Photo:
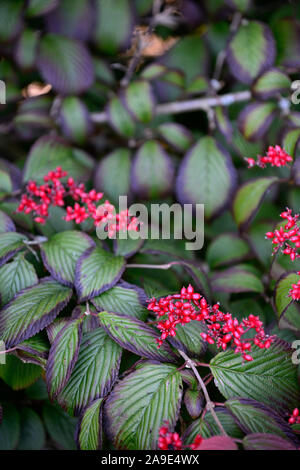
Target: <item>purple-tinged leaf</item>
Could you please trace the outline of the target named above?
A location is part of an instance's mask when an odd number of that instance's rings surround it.
[[[15,224],[14,223],[10,217],[4,212],[1,209],[0,211],[0,233],[11,232],[15,232],[16,230]]]
[[[1,364],[0,371],[0,378],[13,390],[21,390],[33,384],[41,375],[43,371],[41,367],[34,364],[28,364],[24,363],[18,358],[14,355],[11,354],[7,355],[5,363]]]
[[[263,23],[256,21],[247,21],[247,23],[242,23],[239,28],[230,41],[227,50],[227,59],[230,70],[233,76],[238,80],[247,84],[252,84],[253,80],[274,64],[276,52],[274,39],[271,31],[268,26]]]
[[[244,437],[243,442],[243,446],[245,450],[283,450],[281,451],[297,450],[296,446],[286,439],[275,434],[256,433],[252,433]]]
[[[16,354],[23,362],[35,364],[42,367],[44,369],[46,368],[46,364],[49,351],[49,346],[47,341],[41,332],[17,345]]]
[[[77,97],[73,96],[71,97],[67,97],[63,99],[61,106],[59,118],[59,122],[63,133],[67,138],[79,145],[83,145],[86,141],[87,137],[91,134],[93,128],[89,112],[85,104]]]
[[[225,0],[225,1],[227,5],[235,10],[241,11],[241,12],[245,13],[250,7],[252,3],[252,0]]]
[[[131,114],[135,119],[144,123],[150,122],[154,114],[155,102],[154,96],[149,82],[145,80],[138,80],[140,81],[133,82],[128,86],[124,92],[122,97],[127,108]]]
[[[291,176],[295,185],[300,186],[300,159],[298,156],[295,161],[292,167],[291,174]]]
[[[293,129],[289,129],[283,134],[282,141],[282,146],[287,153],[293,157],[295,156],[295,152],[298,146],[300,137],[300,129],[298,128],[291,128]]]
[[[203,440],[195,450],[201,451],[210,450],[210,451],[215,450],[227,450],[225,451],[232,450],[238,450],[238,447],[234,440],[228,436],[213,436],[213,437],[206,439]]]
[[[46,29],[51,33],[61,34],[68,37],[84,41],[88,40],[92,33],[94,18],[94,14],[92,2],[89,0],[60,0],[58,7],[47,15],[45,19],[46,25]]]
[[[97,315],[99,315],[100,322],[103,327],[109,336],[122,347],[141,357],[164,362],[172,362],[176,361],[176,356],[166,341],[158,349],[157,342],[160,336],[159,332],[145,323],[131,316],[127,316],[115,313],[101,312]]]
[[[177,123],[170,122],[168,123],[164,123],[158,126],[158,131],[162,138],[172,147],[179,152],[183,152],[187,150],[192,144],[194,139],[192,134],[187,128],[182,125]]]
[[[33,31],[27,28],[22,34],[19,39],[16,47],[15,54],[15,59],[19,67],[26,70],[30,69],[34,66],[36,58],[37,46],[38,45],[39,35],[37,31]]]
[[[189,357],[194,358],[199,358],[205,354],[207,347],[207,343],[201,338],[200,334],[206,332],[205,326],[200,322],[191,320],[188,324],[182,325],[177,325],[176,330],[176,337],[170,337],[169,341],[174,348],[178,350],[179,349],[185,352]]]
[[[285,413],[296,407],[299,401],[299,387],[297,377],[297,366],[292,361],[292,357],[293,351],[288,343],[277,338],[272,344],[270,348],[266,350],[253,346],[251,353],[254,361],[245,362],[240,354],[235,354],[234,350],[228,350],[220,353],[212,359],[210,363],[211,371],[214,377],[215,384],[219,390],[226,399],[237,397],[247,398],[255,400],[274,408],[279,412]]]
[[[94,247],[85,251],[77,261],[75,272],[75,286],[80,302],[82,302],[90,299],[113,287],[120,279],[125,268],[125,261],[123,257],[115,256],[107,251],[99,247]]]
[[[99,398],[105,397],[110,391],[118,376],[122,350],[119,345],[112,341],[103,328],[98,328],[83,335],[77,361],[67,384],[58,397],[58,403],[71,414],[79,415],[91,402]]]
[[[71,320],[60,330],[56,336],[54,341],[51,346],[46,368],[46,379],[49,396],[54,399],[61,391],[68,381],[70,377],[78,357],[80,344],[82,335],[82,320]]]
[[[300,65],[300,23],[298,19],[285,17],[286,18],[280,18],[276,21],[272,23],[272,29],[276,40],[279,46],[278,51],[277,62],[282,66],[293,71],[299,69]]]
[[[109,102],[106,110],[108,121],[110,125],[117,133],[126,138],[134,137],[135,129],[136,125],[132,117],[121,101],[118,97],[113,97]]]
[[[15,346],[21,342],[33,336],[52,322],[63,308],[66,306],[72,294],[71,289],[61,285],[50,278],[45,278],[38,284],[25,289],[17,294],[0,312],[0,337],[5,343],[7,348]]]
[[[299,275],[294,272],[289,272],[281,275],[277,282],[275,286],[274,293],[274,303],[277,315],[280,328],[284,328],[289,329],[293,331],[298,332],[300,328],[300,307],[298,302],[293,302],[291,297],[289,296],[289,292],[292,287],[292,284],[297,284],[299,279]]]
[[[48,13],[55,8],[56,8],[59,3],[59,0],[29,0],[28,5],[26,12],[27,16],[31,17],[37,16],[44,15]]]
[[[54,279],[63,284],[72,287],[75,279],[75,270],[78,259],[86,250],[95,246],[95,242],[85,233],[77,231],[64,231],[54,235],[46,242],[40,245],[41,253],[44,265]]]
[[[266,177],[248,181],[241,186],[236,193],[233,202],[233,213],[235,221],[240,228],[246,229],[257,213],[267,192],[271,189],[272,186],[279,182],[278,177]]]
[[[103,433],[102,428],[102,412],[103,398],[99,398],[90,404],[88,406],[83,412],[79,419],[76,430],[75,434],[75,438],[77,445],[78,449],[83,450],[98,450],[102,448]]]
[[[56,91],[64,95],[69,94],[78,94],[83,92],[91,86],[94,80],[94,70],[92,60],[89,52],[83,44],[76,40],[67,38],[56,34],[47,34],[40,40],[37,62],[38,69],[43,78],[46,82],[51,84]]]
[[[231,123],[229,119],[227,110],[224,107],[218,106],[215,108],[214,117],[216,125],[219,130],[225,137],[229,142],[231,142],[233,133],[233,128]]]
[[[144,320],[147,316],[147,311],[146,307],[147,303],[147,297],[143,289],[137,286],[121,281],[117,285],[98,296],[93,298],[91,301],[98,312],[104,311],[112,312],[134,317],[140,320]]]
[[[200,138],[198,142],[186,154],[179,168],[176,184],[176,191],[178,200],[183,204],[204,204],[205,208],[205,216],[208,218],[215,216],[224,210],[231,200],[236,185],[237,175],[230,156],[228,153],[214,138],[209,136]]]
[[[240,428],[247,434],[260,432],[278,435],[289,440],[290,442],[297,443],[298,439],[294,434],[289,425],[282,416],[275,411],[274,406],[270,407],[255,400],[242,398],[233,398],[226,401],[225,405],[232,414]]]
[[[173,185],[174,171],[174,164],[171,158],[164,150],[160,144],[153,140],[149,140],[141,146],[135,155],[132,165],[131,174],[131,183],[133,191],[142,198],[158,197],[162,197],[168,194],[171,190]]]
[[[254,83],[252,89],[255,98],[260,99],[266,100],[270,98],[275,97],[279,94],[285,92],[289,92],[291,84],[290,78],[281,70],[277,68],[273,67],[268,70],[258,77]]]
[[[26,288],[34,285],[38,283],[38,278],[35,270],[33,265],[25,259],[24,253],[23,253],[15,257],[15,259],[8,263],[5,263],[0,269],[0,297],[1,305],[7,304],[17,293]]]
[[[264,287],[261,280],[253,273],[247,270],[237,267],[232,267],[225,270],[219,272],[215,272],[211,280],[213,286],[215,291],[222,292],[233,293],[248,292],[252,292],[263,293]]]
[[[271,102],[263,103],[258,102],[254,102],[247,105],[238,116],[238,126],[240,131],[244,136],[247,140],[254,141],[260,140],[267,132],[275,117],[277,112],[277,105]]]
[[[188,388],[185,393],[184,396],[184,403],[190,416],[194,419],[198,418],[203,410],[204,404],[204,399],[203,395],[199,389]]]
[[[182,395],[182,382],[180,373],[175,366],[151,361],[137,365],[136,370],[118,382],[109,396],[104,407],[104,416],[105,428],[109,437],[116,449],[141,450],[157,449],[157,444],[160,427],[167,421],[171,430],[175,426],[179,413]]]
[[[0,266],[1,266],[11,259],[14,255],[25,247],[24,242],[28,238],[24,235],[16,232],[10,232],[0,233]]]
[[[15,0],[13,1],[2,1],[0,4],[0,39],[1,43],[13,40],[19,33],[23,26],[23,14],[25,5],[23,0]]]

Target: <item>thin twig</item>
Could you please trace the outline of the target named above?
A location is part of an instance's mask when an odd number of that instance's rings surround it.
[[[9,353],[16,350],[17,348],[18,347],[15,347],[11,348],[7,350],[0,350],[0,354],[4,354]]]
[[[156,110],[156,115],[177,114],[202,110],[207,111],[208,108],[219,106],[229,106],[234,103],[246,101],[250,100],[251,96],[251,92],[248,90],[243,91],[225,94],[219,96],[199,98],[181,101],[176,101],[157,105]],[[91,113],[91,120],[95,123],[99,124],[103,124],[108,121],[106,112],[99,113]]]
[[[217,425],[220,430],[222,435],[227,436],[227,434],[219,419],[214,410],[214,404],[211,400],[208,393],[207,389],[203,381],[196,368],[195,364],[183,351],[179,350],[178,351],[179,353],[183,358],[186,362],[186,363],[193,371],[200,385],[205,397],[206,401],[206,406],[208,410],[209,411],[210,411]]]
[[[227,54],[227,49],[225,48],[220,51],[217,57],[216,62],[215,69],[213,75],[213,79],[218,80],[219,80]],[[229,39],[232,37],[237,30],[241,21],[242,17],[242,16],[240,12],[235,12],[230,27],[230,35]]]
[[[134,263],[126,265],[126,268],[134,268],[153,269],[161,269],[166,270],[170,268],[175,265],[181,265],[185,264],[184,262],[180,261],[175,261],[165,264],[156,265],[148,264],[134,264]]]

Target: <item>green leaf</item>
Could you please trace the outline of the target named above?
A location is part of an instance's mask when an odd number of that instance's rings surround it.
[[[258,99],[268,99],[275,96],[279,93],[288,92],[290,88],[291,82],[290,78],[282,71],[276,68],[271,68],[265,72],[254,82],[253,87],[253,92]]]
[[[234,293],[245,292],[256,292],[261,293],[265,290],[261,280],[254,274],[248,271],[242,269],[238,267],[232,267],[220,272],[215,273],[212,278],[212,285],[214,286],[214,290],[222,292]]]
[[[287,153],[293,157],[295,156],[295,152],[299,142],[300,136],[300,128],[295,128],[297,129],[291,129],[286,131],[283,137],[282,142],[282,146]]]
[[[277,108],[275,104],[271,102],[266,103],[252,102],[246,106],[238,116],[238,126],[240,131],[244,136],[247,140],[254,141],[260,140],[268,130],[274,119],[276,112]]]
[[[224,265],[233,263],[245,258],[250,252],[249,246],[243,239],[232,233],[223,234],[214,239],[208,248],[206,258],[209,265],[213,268]]]
[[[186,430],[184,434],[184,441],[186,445],[192,444],[199,433],[204,439],[220,434],[220,429],[216,424],[210,412],[208,412],[204,419],[200,418],[192,422],[190,426]],[[216,408],[215,412],[226,432],[230,437],[240,438],[244,435],[240,429],[230,413],[226,409],[222,408]]]
[[[123,282],[95,297],[91,301],[98,311],[100,312],[105,310],[109,312],[114,312],[134,317],[141,320],[145,319],[148,313],[146,307],[146,302],[147,298],[145,294],[144,290],[134,285]]]
[[[133,24],[132,11],[132,6],[128,0],[111,0],[108,2],[104,2],[101,0],[96,0],[95,4],[96,8],[95,13],[95,17],[94,40],[98,48],[103,52],[111,55],[115,55],[120,47],[126,43],[130,35]]]
[[[275,58],[275,42],[271,31],[268,26],[263,23],[256,21],[248,21],[241,24],[238,30],[230,40],[227,51],[227,59],[230,70],[233,76],[238,80],[247,84],[251,84],[256,77],[273,65]],[[244,53],[247,49],[247,54]]]
[[[134,192],[143,198],[149,198],[162,197],[170,192],[172,188],[174,173],[174,165],[169,155],[167,154],[159,143],[153,140],[147,140],[139,149],[135,155],[132,166],[131,177],[131,184]]]
[[[113,287],[119,280],[124,270],[125,264],[124,258],[120,256],[115,256],[102,248],[96,247],[87,250],[79,259],[76,266],[75,281],[75,285],[80,302],[88,300]]]
[[[176,330],[176,337],[172,338],[169,338],[169,342],[177,349],[183,350],[189,357],[194,358],[199,358],[204,355],[207,345],[201,338],[200,334],[206,331],[205,327],[201,323],[192,320],[191,322],[184,325],[177,325]]]
[[[251,5],[252,1],[250,0],[226,0],[226,3],[231,7],[244,13],[245,12],[248,10]]]
[[[19,438],[20,434],[20,416],[16,408],[13,404],[5,402],[1,402],[3,409],[3,417],[1,422],[0,420],[0,450],[11,450],[15,449],[18,443]],[[2,366],[0,364],[0,371]]]
[[[9,354],[10,355],[6,355],[5,364],[0,364],[0,378],[8,385],[14,390],[20,390],[26,388],[32,384],[41,376],[42,372],[42,368],[34,364],[24,363],[19,359],[13,355]]]
[[[184,151],[188,150],[191,145],[193,141],[193,136],[191,132],[186,128],[180,124],[171,122],[162,124],[158,126],[158,131],[161,136],[165,139],[167,143],[178,151],[184,152]]]
[[[29,30],[31,29],[27,29],[23,31],[23,32],[18,41],[16,48],[15,54],[15,58],[20,68],[25,70],[34,67],[39,36],[37,31]]]
[[[79,420],[76,432],[76,437],[77,445],[80,450],[98,450],[102,448],[102,410],[103,398],[101,398],[96,400],[92,403],[85,409],[83,414]]]
[[[4,212],[1,209],[0,214],[0,233],[11,232],[15,232],[16,230],[15,225],[11,218]]]
[[[6,347],[9,348],[14,346],[34,335],[53,321],[61,310],[66,306],[72,294],[71,289],[63,286],[50,278],[40,281],[40,283],[24,290],[15,296],[13,300],[0,311],[0,337],[6,343]]]
[[[32,264],[28,262],[23,254],[20,254],[12,261],[3,265],[0,269],[0,294],[1,304],[4,305],[8,303],[14,296],[22,290],[35,284],[37,284],[38,280],[35,270]]]
[[[88,177],[93,165],[93,161],[83,152],[71,148],[60,138],[53,136],[43,136],[36,141],[31,148],[25,165],[23,177],[24,182],[27,182],[33,179],[42,185],[43,181],[43,177],[50,171],[63,164],[63,169],[68,172],[68,175],[81,180],[85,177]]]
[[[13,39],[18,34],[22,27],[23,22],[22,19],[24,6],[24,2],[21,0],[16,0],[12,2],[8,2],[2,1],[0,4],[0,40],[2,43]]]
[[[129,149],[125,148],[117,148],[112,152],[101,160],[98,165],[95,174],[94,183],[96,190],[104,192],[106,197],[108,197],[111,203],[117,205],[119,202],[119,196],[129,195],[130,191],[130,171],[131,163],[130,159],[131,153]]]
[[[230,201],[236,182],[236,171],[232,163],[230,155],[227,152],[214,138],[207,136],[200,139],[185,156],[180,166],[176,183],[176,189],[177,197],[181,203],[204,204],[205,208],[205,216],[209,218],[215,215],[224,209]]]
[[[91,132],[92,128],[92,124],[90,118],[89,112],[85,104],[79,98],[75,96],[66,97],[62,102],[60,113],[60,120],[61,128],[64,134],[65,135],[74,142],[79,145],[84,145],[88,136]]]
[[[57,92],[63,94],[79,94],[90,88],[94,80],[94,70],[92,60],[89,52],[82,42],[56,34],[45,34],[40,38],[37,62],[37,67],[41,75],[46,83],[50,83]]]
[[[107,114],[109,123],[114,130],[123,137],[128,138],[133,137],[135,133],[135,123],[129,112],[127,110],[124,105],[118,97],[113,97],[109,102],[107,109]]]
[[[151,89],[150,83],[144,80],[139,80],[141,81],[132,82],[127,88],[124,93],[124,96],[128,110],[132,114],[134,118],[144,123],[150,122],[153,116],[154,112],[154,96]]]
[[[20,250],[25,247],[23,241],[28,239],[25,235],[15,232],[7,232],[5,233],[0,233],[0,267],[4,264],[16,254]]]
[[[43,424],[40,418],[37,413],[30,408],[24,406],[21,410],[21,430],[19,442],[16,450],[38,450],[42,449],[45,443],[45,433]]]
[[[104,409],[108,435],[117,449],[141,450],[157,449],[159,430],[165,421],[168,421],[170,428],[173,428],[177,420],[182,396],[182,384],[180,372],[175,367],[170,365],[147,362],[137,366],[136,370],[128,375],[116,385],[106,401]]]
[[[285,438],[289,438],[295,442],[295,438],[287,422],[275,411],[273,407],[266,406],[254,400],[239,398],[234,398],[227,401],[225,404],[237,421],[239,425],[246,434],[255,433],[266,433],[278,435]]]
[[[299,331],[300,327],[300,313],[299,306],[297,302],[293,302],[291,297],[289,296],[289,292],[292,287],[292,284],[297,284],[299,280],[299,276],[295,273],[284,273],[280,278],[277,283],[275,287],[274,295],[274,299],[276,310],[278,316],[279,324],[282,328],[287,328],[295,331]]]
[[[53,235],[47,242],[43,243],[40,247],[43,263],[54,279],[63,284],[72,287],[74,283],[75,275],[75,269],[78,259],[86,250],[95,246],[94,242],[89,236],[82,232],[76,231],[65,231]]]
[[[300,57],[298,45],[299,41],[300,34],[299,23],[296,18],[283,17],[279,18],[276,22],[273,22],[272,27],[276,41],[277,45],[277,63],[286,68],[291,69],[297,69],[300,64]]]
[[[268,350],[263,350],[253,345],[253,350],[251,354],[254,360],[250,362],[244,362],[240,354],[236,354],[232,351],[221,352],[211,360],[210,364],[212,373],[214,377],[216,385],[226,400],[237,396],[256,400],[279,410],[287,411],[294,408],[298,402],[299,388],[297,380],[297,367],[293,363],[291,359],[292,351],[287,343],[277,339]]]
[[[58,0],[29,0],[28,5],[26,12],[26,15],[30,17],[31,16],[37,16],[45,14],[56,8],[58,3]]]
[[[54,341],[51,346],[46,368],[46,378],[49,396],[54,399],[61,391],[68,381],[70,377],[78,357],[82,333],[82,322],[80,318],[79,320],[69,321],[57,334]]]
[[[245,183],[240,187],[235,196],[233,203],[233,213],[235,220],[239,227],[245,228],[251,221],[254,217],[258,211],[267,192],[274,184],[280,181],[277,177],[266,177],[249,181]]]
[[[142,357],[163,362],[173,362],[176,357],[167,343],[163,343],[159,349],[157,346],[157,341],[160,336],[159,332],[143,322],[135,318],[115,313],[104,312],[99,313],[100,323],[111,338],[115,341],[122,347]]]
[[[59,404],[65,408],[68,412],[76,415],[80,414],[87,405],[96,399],[104,397],[108,394],[118,376],[118,374],[122,350],[106,333],[103,328],[98,328],[83,335],[78,358],[69,380],[67,384],[58,397]]]
[[[59,406],[46,403],[43,407],[42,413],[44,422],[47,430],[50,436],[61,448],[69,450],[76,450],[76,445],[74,439],[74,435],[76,427],[77,420],[67,415]]]

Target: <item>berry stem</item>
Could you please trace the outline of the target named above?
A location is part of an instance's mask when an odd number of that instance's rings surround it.
[[[227,434],[219,419],[214,410],[214,404],[211,400],[208,393],[207,389],[203,381],[196,368],[195,364],[183,351],[179,350],[178,351],[179,353],[183,358],[186,362],[186,365],[190,367],[193,371],[200,385],[205,397],[207,410],[210,411],[222,435],[227,436]]]

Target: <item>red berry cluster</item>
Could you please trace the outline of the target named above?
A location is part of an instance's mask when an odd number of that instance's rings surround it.
[[[300,256],[297,251],[300,247],[300,227],[298,227],[297,223],[299,216],[298,214],[292,216],[292,210],[287,208],[286,211],[282,212],[280,215],[281,218],[287,220],[286,224],[273,232],[266,232],[266,238],[271,239],[274,246],[274,252],[277,252],[281,248],[283,254],[287,254],[291,259],[293,261]]]
[[[269,146],[267,153],[264,157],[259,155],[258,156],[257,160],[250,158],[245,158],[248,164],[248,169],[256,165],[261,168],[265,168],[268,163],[272,166],[280,167],[284,166],[293,161],[293,158],[283,149],[278,145],[274,146],[276,147]]]
[[[153,311],[160,320],[158,320],[157,326],[161,333],[161,337],[157,340],[159,348],[167,337],[174,337],[176,334],[176,326],[186,324],[193,320],[199,321],[205,323],[208,333],[201,333],[201,337],[210,344],[216,343],[217,347],[221,348],[224,350],[229,346],[234,346],[236,353],[241,353],[243,358],[247,361],[254,360],[249,353],[251,351],[252,343],[263,349],[267,349],[271,346],[272,338],[267,336],[264,331],[263,325],[258,316],[250,315],[245,319],[240,322],[229,313],[225,313],[221,311],[218,303],[212,306],[208,304],[205,298],[198,293],[195,293],[193,287],[191,285],[182,288],[180,294],[169,295],[158,300],[154,298],[149,301],[148,310]],[[255,331],[255,336],[251,339],[243,339],[242,337],[251,329]]]
[[[299,409],[297,408],[295,408],[290,416],[289,421],[290,424],[300,424],[300,416]]]
[[[200,444],[202,443],[203,439],[201,435],[197,435],[194,440],[192,444],[188,446],[183,446],[182,440],[177,432],[173,432],[169,431],[168,423],[161,427],[159,432],[158,447],[161,450],[181,450],[185,447],[188,447],[193,450],[197,450]]]
[[[26,214],[33,213],[35,216],[34,220],[38,223],[44,224],[49,214],[49,206],[65,206],[67,214],[64,218],[67,222],[74,220],[76,224],[80,224],[88,218],[92,218],[96,226],[103,224],[107,225],[108,236],[113,237],[115,233],[121,230],[137,230],[138,223],[136,218],[129,216],[128,210],[121,211],[119,214],[116,214],[114,206],[107,201],[97,207],[96,203],[103,197],[103,193],[98,192],[94,189],[87,191],[83,183],[78,184],[71,176],[64,182],[60,181],[67,176],[67,172],[63,171],[61,167],[57,167],[54,171],[50,171],[44,178],[44,184],[39,185],[34,181],[30,181],[27,185],[26,189],[27,193],[22,195],[20,204],[17,210]],[[74,206],[67,205],[66,201],[67,197],[75,202]]]
[[[170,432],[167,425],[161,427],[159,432],[158,447],[161,450],[182,450],[182,441],[178,433],[174,432]]]
[[[281,218],[287,220],[286,224],[273,232],[266,232],[266,238],[271,239],[274,246],[274,254],[281,248],[283,254],[288,255],[293,262],[296,259],[300,258],[300,254],[298,252],[300,248],[300,228],[297,224],[299,216],[299,214],[293,215],[291,209],[287,208],[285,211],[280,214]],[[296,284],[292,284],[292,286],[289,292],[289,296],[294,300],[300,300],[300,279]],[[300,271],[296,274],[300,275]]]

